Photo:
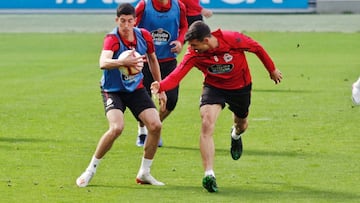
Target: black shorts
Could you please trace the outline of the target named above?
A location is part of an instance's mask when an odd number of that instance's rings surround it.
[[[174,110],[178,100],[179,89],[179,85],[177,87],[169,91],[166,91],[167,98],[166,109],[170,111]],[[162,79],[163,79],[167,76],[176,68],[177,64],[177,61],[178,60],[174,59],[169,61],[159,63],[160,67],[161,75]],[[148,63],[145,63],[143,68],[142,71],[144,75],[143,83],[150,96],[151,96],[151,92],[150,88],[151,84],[154,80],[151,73],[149,69]]]
[[[213,87],[208,85],[204,85],[200,101],[200,107],[207,104],[219,104],[224,108],[226,102],[229,106],[229,108],[237,117],[242,118],[246,118],[248,115],[250,103],[251,95],[251,88],[251,84],[241,89],[235,90],[226,90]]]
[[[136,119],[139,121],[139,114],[146,109],[151,108],[156,108],[156,107],[150,96],[146,92],[145,88],[140,88],[142,89],[138,89],[133,92],[129,93],[130,92],[104,92],[102,89],[101,93],[105,110],[105,113],[112,109],[118,109],[122,111],[124,113],[126,109],[126,107],[128,107]]]
[[[190,26],[193,22],[197,21],[201,20],[199,21],[203,21],[203,16],[202,15],[198,15],[196,16],[187,16],[188,26]]]

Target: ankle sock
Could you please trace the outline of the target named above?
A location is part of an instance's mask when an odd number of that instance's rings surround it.
[[[138,135],[144,134],[147,135],[148,134],[148,130],[147,130],[146,126],[140,127],[142,126],[138,126]]]
[[[97,168],[100,163],[101,159],[98,159],[94,156],[93,156],[89,165],[86,170],[91,172],[96,173]]]
[[[242,132],[240,134],[236,134],[235,130],[236,132],[235,127],[232,128],[231,137],[236,140],[240,139]]]
[[[215,177],[215,174],[213,170],[211,168],[210,170],[206,170],[204,175],[207,176],[211,176]]]

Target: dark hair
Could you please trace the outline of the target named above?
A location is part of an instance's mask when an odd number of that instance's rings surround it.
[[[185,41],[193,40],[195,39],[201,41],[206,37],[210,37],[211,36],[211,32],[209,26],[202,21],[195,21],[189,28],[186,34],[185,35]]]
[[[129,3],[123,3],[118,5],[116,13],[117,17],[120,17],[122,15],[133,15],[135,18],[135,8]]]

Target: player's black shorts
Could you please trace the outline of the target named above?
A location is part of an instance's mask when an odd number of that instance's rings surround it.
[[[125,112],[126,108],[127,107],[128,107],[136,119],[139,121],[138,117],[140,113],[146,109],[151,108],[156,108],[156,107],[150,96],[148,95],[146,90],[144,89],[146,88],[136,89],[135,91],[130,93],[126,92],[104,92],[102,89],[101,93],[105,110],[105,113],[112,109],[118,109],[122,111],[123,112]]]
[[[226,90],[213,87],[205,84],[203,88],[203,89],[200,101],[200,107],[207,104],[219,104],[224,108],[226,102],[229,106],[229,108],[237,117],[242,118],[246,118],[248,115],[250,103],[251,95],[251,84],[241,89],[235,90]]]
[[[169,91],[166,91],[167,98],[166,109],[170,111],[174,110],[178,100],[179,89],[179,85],[177,87]],[[167,76],[176,68],[177,64],[177,61],[178,60],[174,59],[169,61],[159,63],[160,67],[161,75],[162,79],[163,79]],[[150,88],[151,84],[154,80],[151,73],[149,69],[148,63],[145,63],[143,68],[142,71],[144,75],[143,83],[150,96],[151,96],[151,92]]]
[[[203,16],[202,15],[198,15],[196,16],[187,16],[188,26],[190,26],[193,22],[198,21],[203,21]]]

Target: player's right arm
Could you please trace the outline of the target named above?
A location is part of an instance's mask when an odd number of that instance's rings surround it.
[[[100,69],[111,69],[118,68],[121,66],[123,66],[136,67],[139,61],[142,60],[142,57],[130,57],[132,56],[127,57],[122,60],[117,59],[113,59],[113,56],[116,50],[117,51],[120,47],[116,37],[112,35],[107,35],[104,40],[103,49],[100,54],[99,63]]]
[[[140,1],[139,1],[135,8],[136,18],[136,24],[134,25],[138,25],[140,22],[142,18],[144,12],[145,6],[145,2],[142,0]]]

